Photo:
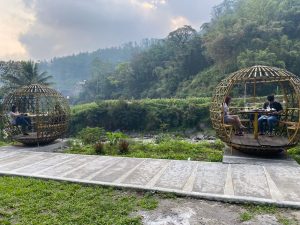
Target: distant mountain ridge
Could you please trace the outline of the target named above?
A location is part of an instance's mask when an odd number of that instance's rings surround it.
[[[55,87],[65,95],[74,95],[74,89],[84,82],[84,80],[87,80],[93,77],[93,66],[97,65],[99,70],[101,70],[101,66],[99,67],[99,62],[103,66],[108,65],[112,69],[120,63],[130,61],[134,55],[139,53],[144,50],[150,47],[152,44],[157,42],[159,40],[153,39],[145,39],[140,43],[132,42],[126,43],[118,47],[112,47],[103,49],[99,49],[93,52],[89,52],[81,53],[63,57],[55,57],[49,61],[40,61],[39,66],[40,71],[46,71],[53,76],[55,85]]]

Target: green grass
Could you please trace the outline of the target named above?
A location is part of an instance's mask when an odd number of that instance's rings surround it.
[[[141,218],[134,216],[130,216],[130,214],[140,209],[153,209],[157,207],[158,201],[152,195],[135,192],[124,192],[108,188],[96,186],[85,186],[63,182],[36,180],[38,179],[28,179],[17,177],[0,177],[0,224],[30,224],[34,225],[45,224],[93,224],[109,225],[113,224],[118,225],[129,225],[141,224]]]
[[[299,165],[300,163],[300,147],[299,145],[293,148],[288,150],[288,154],[293,158],[294,158],[294,160],[298,162]]]
[[[0,141],[0,147],[9,145],[11,144],[3,141]]]
[[[295,219],[293,218],[288,218],[282,215],[282,209],[280,209],[274,206],[266,205],[257,205],[249,204],[244,206],[244,210],[240,215],[240,219],[242,222],[251,220],[252,219],[257,215],[267,214],[271,215],[275,215],[278,221],[279,222],[284,225],[296,225],[297,223]]]
[[[224,144],[220,141],[216,141],[215,143],[201,142],[203,143],[192,143],[182,140],[166,140],[168,141],[163,141],[157,144],[151,143],[143,143],[130,141],[128,153],[124,154],[120,154],[118,149],[118,145],[113,145],[105,144],[104,149],[104,155],[110,155],[115,156],[120,155],[128,157],[147,158],[173,159],[180,160],[188,160],[186,159],[194,160],[216,162],[222,161],[222,149],[224,148]],[[96,153],[92,145],[76,145],[67,150],[67,153],[80,154],[96,154]]]
[[[240,219],[242,222],[251,220],[253,218],[253,214],[252,214],[248,212],[242,212],[244,213],[240,214]]]

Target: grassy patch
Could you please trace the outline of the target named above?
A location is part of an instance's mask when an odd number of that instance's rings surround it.
[[[246,209],[253,214],[274,214],[278,212],[278,208],[274,206],[268,205],[254,205],[250,204],[245,206]]]
[[[0,177],[0,224],[94,224],[108,225],[115,224],[129,225],[141,224],[141,219],[138,217],[131,217],[130,214],[135,211],[141,209],[153,209],[157,207],[158,202],[153,196],[132,192],[126,193],[109,188],[105,188],[97,186],[86,186],[62,182],[37,180],[35,179],[28,179],[17,177]]]
[[[0,147],[4,146],[8,146],[13,144],[13,142],[0,141]]]
[[[253,218],[253,214],[252,214],[248,212],[242,212],[244,213],[240,214],[240,219],[242,222],[251,220]]]
[[[244,208],[245,209],[240,215],[240,220],[242,221],[246,221],[250,220],[256,216],[256,215],[267,214],[277,214],[279,209],[274,206],[264,205],[256,205],[248,204],[250,205],[245,205]]]
[[[288,154],[295,159],[298,163],[299,165],[300,163],[300,147],[299,145],[293,148],[288,150]]]
[[[147,158],[175,159],[180,160],[188,160],[186,159],[194,160],[216,162],[222,161],[222,150],[224,145],[221,141],[217,141],[214,143],[203,142],[199,143],[192,143],[182,140],[171,139],[171,140],[162,141],[156,144],[154,143],[143,143],[139,142],[129,141],[129,150],[126,154],[121,154],[118,148],[118,145],[105,144],[103,152],[104,155],[110,155],[115,156],[120,155],[128,157]],[[67,150],[68,153],[83,154],[96,154],[96,153],[92,145],[77,145],[79,144],[73,146]]]
[[[279,215],[280,216],[277,216],[278,221],[280,224],[287,225],[297,225],[299,224],[296,220],[292,219]]]
[[[271,215],[275,215],[279,223],[283,224],[284,225],[295,225],[298,223],[292,218],[288,218],[282,215],[283,210],[274,206],[264,205],[253,205],[252,204],[244,206],[244,210],[240,215],[240,220],[243,221],[247,221],[252,219],[257,215],[267,214]]]

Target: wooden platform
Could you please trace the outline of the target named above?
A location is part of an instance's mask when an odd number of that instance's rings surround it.
[[[48,135],[44,134],[42,137],[41,135],[39,136],[38,137],[37,132],[29,132],[28,135],[19,134],[12,137],[15,140],[24,144],[32,145],[33,144],[38,144],[49,143],[53,141],[58,138],[59,138],[60,135]]]
[[[251,146],[259,148],[261,147],[282,148],[288,146],[289,142],[288,138],[287,137],[277,136],[270,137],[267,135],[265,135],[259,136],[257,140],[255,138],[254,140],[254,135],[249,133],[245,133],[244,136],[237,136],[233,134],[231,139],[232,143],[232,144],[236,145],[247,146],[251,147]]]

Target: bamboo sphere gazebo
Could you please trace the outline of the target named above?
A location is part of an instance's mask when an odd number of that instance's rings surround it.
[[[300,78],[286,70],[267,66],[254,66],[249,68],[245,68],[231,74],[219,83],[215,90],[210,108],[210,115],[213,127],[216,131],[218,137],[228,145],[242,151],[249,153],[270,153],[279,152],[295,146],[300,140],[300,85]],[[275,94],[275,99],[279,100],[283,107],[283,112],[280,117],[280,120],[276,127],[274,137],[253,135],[253,131],[258,130],[257,125],[249,118],[250,114],[241,113],[250,110],[255,110],[262,107],[264,102],[266,102],[266,96],[272,93]],[[233,129],[232,125],[224,123],[223,108],[222,106],[227,95],[232,97],[232,102],[229,107],[230,109],[230,114],[238,114],[244,126],[247,126],[249,129],[245,131],[244,136],[238,136],[234,135]]]
[[[44,144],[49,143],[63,136],[67,130],[70,112],[70,108],[66,99],[57,91],[48,87],[38,84],[34,84],[22,87],[14,92],[7,95],[4,100],[3,107],[3,119],[4,129],[12,139],[27,145]],[[13,105],[17,106],[19,110],[18,111],[30,119],[32,125],[27,135],[23,134],[19,126],[13,125],[11,123],[8,114],[11,110]]]

